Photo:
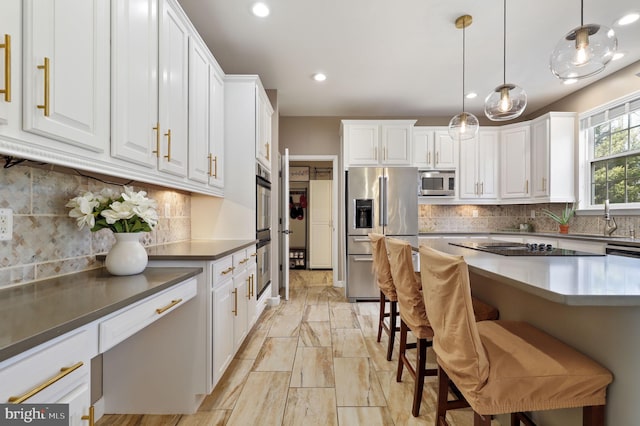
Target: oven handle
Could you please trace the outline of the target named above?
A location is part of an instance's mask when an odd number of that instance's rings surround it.
[[[633,247],[629,246],[619,246],[606,244],[605,249],[605,253],[608,255],[614,255],[632,257],[636,258],[640,258],[640,248]]]

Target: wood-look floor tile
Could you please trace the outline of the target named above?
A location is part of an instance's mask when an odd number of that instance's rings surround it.
[[[378,379],[375,373],[373,366],[368,358],[334,358],[334,363],[336,398],[338,406],[386,406],[386,401]]]
[[[329,321],[329,311],[328,304],[318,304],[316,305],[306,305],[303,313],[302,320],[307,322],[314,321]]]
[[[331,317],[330,315],[331,324],[332,328],[336,329],[341,328],[346,328],[355,329],[359,328],[359,324],[357,318],[357,316],[352,307],[345,308],[341,306],[336,307],[331,307],[330,311]]]
[[[354,306],[354,311],[359,315],[372,315],[378,317],[379,315],[379,301],[373,302],[361,302],[353,304]],[[386,308],[386,312],[390,311],[389,307],[389,303],[387,301]]]
[[[290,338],[267,337],[255,361],[252,371],[286,371],[291,372],[296,352],[298,337]]]
[[[356,425],[379,426],[395,426],[387,407],[338,407],[338,417],[340,425]]]
[[[229,410],[233,409],[241,391],[247,376],[251,370],[254,360],[242,360],[234,359],[230,364],[227,370],[214,389],[204,400],[200,406],[198,411],[225,410]]]
[[[253,329],[249,334],[235,356],[236,359],[256,359],[259,352],[263,344],[267,334],[268,330],[266,329]]]
[[[317,322],[304,322],[300,323],[299,340],[298,346],[331,346],[332,342],[330,322],[328,321],[319,321]]]
[[[96,424],[96,426],[176,426],[180,420],[181,416],[180,414],[165,415],[131,414],[133,415],[117,414],[110,415],[104,415]]]
[[[284,411],[290,379],[290,372],[251,372],[248,377],[234,409],[226,425],[227,426],[270,425],[279,425],[283,422]]]
[[[291,337],[298,336],[300,323],[302,316],[302,310],[298,314],[282,314],[280,313],[273,317],[272,324],[267,335],[269,337]]]
[[[379,318],[377,314],[375,315],[366,315],[358,314],[357,319],[362,333],[365,337],[370,336],[377,337],[378,329],[378,322]]]
[[[331,388],[291,388],[288,394],[287,403],[284,417],[283,426],[327,426],[338,425],[335,390]]]
[[[359,329],[332,329],[332,335],[333,357],[367,357],[369,356],[364,339]]]
[[[402,382],[396,382],[396,371],[377,371],[376,373],[387,402],[387,406],[395,423],[405,425],[422,425],[426,424],[433,425],[435,421],[435,412],[437,397],[436,391],[437,387],[437,378],[426,377],[419,417],[414,418],[411,413],[412,408],[415,383],[412,377],[407,373],[404,374]]]
[[[279,312],[278,306],[267,306],[262,313],[254,326],[254,330],[259,329],[269,329],[272,324],[273,316]]]
[[[231,414],[231,410],[213,410],[215,411],[203,412],[199,412],[189,415],[183,415],[179,421],[178,426],[224,426],[227,422]]]
[[[387,361],[388,336],[383,332],[382,337],[380,342],[377,342],[377,337],[364,337],[365,344],[370,358],[376,371],[396,371],[398,363],[398,352],[399,342],[398,336],[396,336],[396,343],[395,341],[391,361]]]
[[[335,387],[333,364],[332,349],[329,347],[298,347],[292,372],[290,387],[303,387],[314,388]]]
[[[326,287],[309,287],[307,293],[306,304],[309,305],[324,304],[328,304],[331,289]]]

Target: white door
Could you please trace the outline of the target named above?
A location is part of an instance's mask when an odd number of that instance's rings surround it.
[[[332,269],[332,263],[332,181],[328,180],[310,180],[309,201],[309,268],[314,269]]]
[[[285,300],[289,300],[289,250],[290,246],[289,241],[290,224],[289,213],[289,159],[289,152],[286,148],[282,160],[282,174],[281,181],[282,185],[280,194],[282,218],[281,231],[281,245],[282,249],[280,258],[280,262],[282,270],[282,280],[285,291]]]
[[[24,41],[24,130],[98,152],[105,152],[109,144],[110,96],[110,53],[109,2],[102,0],[69,0],[65,1],[29,0],[24,3],[24,33],[29,35]]]

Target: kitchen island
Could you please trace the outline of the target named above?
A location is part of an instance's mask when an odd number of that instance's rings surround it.
[[[500,311],[500,319],[526,321],[571,345],[594,359],[612,371],[615,381],[609,386],[606,413],[608,425],[634,425],[640,417],[640,407],[636,402],[640,389],[640,341],[636,338],[640,321],[640,260],[620,256],[552,257],[503,256],[451,245],[447,238],[435,239],[423,239],[420,243],[448,253],[464,256],[469,268],[472,291],[475,296],[497,307]],[[561,426],[581,424],[581,409],[569,409],[533,413],[533,417],[538,424]],[[507,418],[500,418],[502,424],[508,424]]]

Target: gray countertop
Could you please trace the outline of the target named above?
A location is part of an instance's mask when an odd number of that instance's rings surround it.
[[[257,243],[257,240],[189,240],[180,242],[170,243],[148,247],[146,249],[148,254],[149,260],[217,260],[244,248],[248,247]],[[107,255],[98,255],[97,260],[103,260]]]
[[[102,317],[201,273],[203,268],[154,268],[146,268],[141,274],[129,276],[112,276],[103,268],[35,282],[16,287],[0,290],[0,362],[58,336]]]
[[[623,236],[606,236],[598,234],[586,234],[576,233],[562,234],[555,232],[537,232],[529,231],[509,230],[505,229],[501,230],[484,232],[428,232],[419,234],[420,237],[441,236],[439,237],[454,236],[461,236],[506,235],[517,235],[525,237],[549,237],[563,239],[569,239],[591,241],[617,245],[622,245],[636,247],[640,247],[640,239]]]
[[[420,243],[448,253],[464,256],[471,272],[513,286],[551,301],[567,305],[598,306],[640,306],[640,259],[613,255],[599,256],[565,256],[561,257],[551,256],[538,257],[518,256],[504,256],[466,248],[450,245],[446,237],[438,239],[423,239]]]

